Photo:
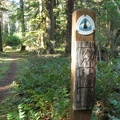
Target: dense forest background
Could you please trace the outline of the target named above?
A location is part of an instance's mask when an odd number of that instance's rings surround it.
[[[26,119],[35,120],[69,120],[70,118],[70,98],[70,58],[69,54],[71,53],[71,32],[72,14],[74,10],[82,8],[87,8],[92,10],[96,12],[95,31],[95,40],[97,45],[98,59],[96,71],[96,103],[93,110],[93,120],[120,120],[120,65],[120,1],[118,0],[0,0],[0,47],[1,55],[6,51],[18,50],[23,52],[28,51],[34,55],[39,55],[36,57],[30,57],[26,58],[27,63],[23,59],[19,61],[19,68],[22,68],[21,73],[18,77],[16,83],[18,87],[15,93],[15,100],[12,102],[15,106],[15,110],[12,110],[12,112],[8,112],[8,120],[28,120]],[[43,54],[48,56],[46,57],[39,57]],[[22,53],[22,55],[26,57],[28,55]],[[25,69],[28,64],[29,68]]]
[[[118,56],[118,52],[120,43],[119,41],[120,27],[119,28],[120,20],[120,4],[119,0],[88,0],[90,1],[84,0],[72,0],[74,1],[69,0],[63,1],[65,0],[43,0],[45,1],[39,0],[22,0],[18,1],[14,0],[2,0],[1,3],[0,7],[1,21],[1,28],[2,26],[1,33],[1,37],[2,36],[0,40],[2,43],[0,49],[2,52],[2,44],[4,48],[6,46],[11,46],[13,47],[17,45],[22,45],[27,47],[26,49],[30,51],[34,50],[38,52],[53,53],[57,52],[61,47],[65,53],[70,53],[71,51],[71,26],[72,18],[71,20],[72,13],[74,10],[85,7],[94,10],[96,13],[96,39],[95,39],[97,43],[99,52],[99,59],[105,59],[109,60],[111,56]]]

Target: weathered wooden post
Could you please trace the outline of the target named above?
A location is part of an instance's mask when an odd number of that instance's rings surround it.
[[[95,17],[95,12],[91,10],[87,9],[81,9],[74,11],[72,15],[72,52],[71,75],[71,120],[91,120],[92,113],[92,109],[94,105],[95,93],[95,82],[96,74],[95,70],[96,62],[96,48],[94,40],[95,32],[95,23],[94,25]]]

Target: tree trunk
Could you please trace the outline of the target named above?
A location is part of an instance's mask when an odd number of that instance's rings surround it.
[[[55,45],[57,45],[58,41],[57,43],[58,35],[57,36],[58,32],[57,30],[58,28],[57,22],[57,19],[60,13],[58,11],[56,14],[55,12],[54,19],[54,33]],[[61,4],[59,2],[59,0],[54,0],[54,7],[56,8],[60,7],[57,5]]]
[[[54,4],[54,0],[47,0],[46,6],[47,10],[46,24],[46,30],[49,35],[48,35],[50,39],[50,40],[54,40],[54,15],[53,10]]]
[[[20,12],[21,16],[21,30],[23,37],[24,35],[25,30],[25,26],[24,13],[24,1],[22,0],[20,0],[20,8],[21,14]]]
[[[46,41],[47,53],[54,54],[55,53],[53,45],[51,42],[51,40],[54,40],[54,15],[53,10],[54,4],[54,0],[47,0],[46,3],[47,14],[46,19]]]
[[[71,37],[72,23],[72,14],[74,7],[74,0],[67,0],[66,5],[66,11],[67,19],[66,17],[67,21],[66,31],[66,35],[65,48],[65,53],[70,53],[71,51]]]
[[[1,20],[0,23],[0,52],[3,52],[2,41],[2,31],[1,26],[2,28],[1,24]]]
[[[43,36],[44,36],[42,31],[41,30],[39,36],[40,44],[40,48],[44,48],[44,41],[43,38],[44,40]],[[42,0],[38,0],[39,2],[39,16],[42,17]],[[42,28],[41,27],[41,29],[42,29]]]
[[[25,51],[26,47],[27,46],[22,45],[21,47],[21,51]]]

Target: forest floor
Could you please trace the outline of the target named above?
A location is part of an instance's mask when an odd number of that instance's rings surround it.
[[[15,79],[17,72],[17,63],[18,57],[17,59],[16,53],[12,53],[11,55],[10,53],[10,57],[9,55],[7,59],[10,60],[10,64],[9,62],[8,66],[9,64],[8,69],[4,74],[4,76],[0,81],[0,106],[2,106],[3,105],[7,95],[11,93],[10,90],[11,87],[13,82]],[[1,117],[4,118],[4,114],[3,116],[0,116],[1,119]]]
[[[15,79],[15,77],[17,72],[17,68],[16,61],[17,63],[17,58],[15,53],[13,53],[10,57],[12,61],[11,62],[8,70],[6,71],[5,76],[0,82],[0,102],[2,102],[3,101],[5,96],[8,94],[9,90],[9,88],[10,88],[12,83]]]

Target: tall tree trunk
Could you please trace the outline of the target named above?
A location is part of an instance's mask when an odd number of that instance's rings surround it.
[[[59,17],[59,11],[58,13],[54,15],[54,31],[55,35],[54,33],[54,39],[57,40],[57,35],[56,31],[57,27],[57,22],[56,24],[57,20],[56,22],[58,15]],[[57,8],[59,4],[59,1],[58,0],[54,0],[54,7]]]
[[[23,37],[24,35],[25,30],[25,26],[24,13],[24,1],[22,0],[20,0],[20,8],[21,14],[20,12],[21,16],[21,30]]]
[[[54,15],[53,10],[54,4],[54,0],[47,0],[46,3],[47,14],[46,19],[46,44],[48,53],[53,54],[55,53],[53,45],[51,42],[51,40],[54,40]]]
[[[47,0],[46,6],[47,10],[46,24],[46,30],[49,35],[50,40],[54,40],[54,15],[53,10],[54,4],[54,0]]]
[[[0,51],[3,52],[2,41],[2,31],[1,26],[2,28],[1,22],[0,20]]]
[[[56,29],[56,15],[54,15],[54,29]],[[56,9],[57,4],[57,0],[54,0],[54,6]],[[56,36],[54,36],[55,38],[56,40]]]
[[[72,13],[74,9],[74,0],[67,0],[66,3],[66,11],[67,19],[66,17],[67,21],[66,30],[66,35],[65,48],[65,53],[70,53],[71,51],[71,37],[72,23]]]
[[[56,18],[59,16],[56,16],[60,14],[59,13],[56,15],[54,15],[54,29],[56,29]],[[59,3],[59,1],[58,0],[54,0],[54,6],[56,9]]]
[[[42,31],[41,30],[39,35],[40,43],[40,48],[44,48],[44,44],[43,37],[44,36]],[[42,14],[42,0],[38,0],[39,2],[39,15],[41,18]]]

